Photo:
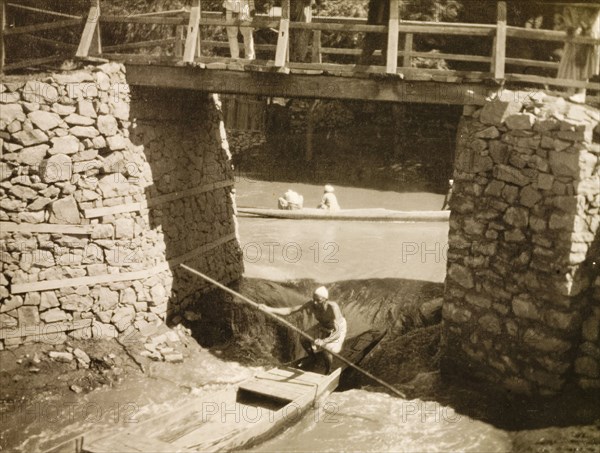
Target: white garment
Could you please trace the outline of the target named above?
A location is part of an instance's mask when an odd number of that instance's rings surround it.
[[[238,59],[240,56],[238,40],[238,30],[242,33],[245,51],[245,59],[252,60],[256,58],[255,54],[253,34],[253,29],[250,27],[242,27],[232,26],[227,28],[226,26],[231,55],[231,58]],[[244,14],[235,12],[229,9],[226,9],[226,20],[240,19],[245,20],[249,20],[250,16],[248,11],[248,19],[243,18]]]
[[[334,193],[328,192],[323,195],[323,197],[321,203],[322,204],[318,207],[321,209],[327,209],[331,211],[337,211],[341,209],[339,205],[336,197]]]
[[[345,339],[347,332],[347,321],[343,318],[339,323],[339,327],[340,335],[338,339],[332,342],[325,344],[324,348],[335,353],[340,353],[342,349]]]

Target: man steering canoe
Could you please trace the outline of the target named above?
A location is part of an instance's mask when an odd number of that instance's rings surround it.
[[[319,323],[312,327],[306,333],[316,340],[313,345],[309,340],[303,338],[301,341],[302,346],[309,355],[309,361],[313,364],[316,359],[316,353],[320,351],[325,359],[326,367],[326,374],[330,373],[333,360],[333,356],[329,351],[336,353],[340,353],[347,333],[347,324],[337,303],[329,300],[328,290],[322,286],[314,291],[312,300],[305,303],[292,307],[288,307],[276,308],[261,304],[261,309],[267,312],[279,315],[286,316],[305,310],[314,315]]]

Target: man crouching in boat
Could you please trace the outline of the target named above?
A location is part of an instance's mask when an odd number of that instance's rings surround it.
[[[314,291],[312,300],[300,305],[290,307],[274,308],[261,304],[261,309],[267,312],[285,316],[304,310],[306,310],[314,315],[319,323],[307,331],[307,334],[316,339],[313,344],[308,340],[303,338],[301,342],[302,346],[309,355],[309,363],[314,363],[316,360],[316,353],[321,353],[325,359],[326,367],[326,374],[330,373],[333,360],[333,356],[330,352],[340,353],[347,333],[347,324],[337,303],[328,300],[329,296],[328,291],[325,287],[321,286]]]

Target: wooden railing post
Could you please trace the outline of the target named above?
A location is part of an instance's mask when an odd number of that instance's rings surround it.
[[[3,74],[4,70],[5,62],[5,50],[4,35],[4,31],[6,27],[6,4],[5,0],[0,0],[0,74]]]
[[[275,59],[275,66],[280,68],[285,66],[289,55],[289,33],[290,11],[290,0],[282,0],[282,16],[280,22]]]
[[[184,63],[193,63],[196,54],[196,50],[200,45],[198,40],[199,32],[199,24],[201,16],[201,0],[193,0],[193,1],[190,13],[189,23],[187,29],[187,33],[184,51],[183,60]]]
[[[102,51],[100,29],[100,0],[91,0],[91,5],[78,48],[76,52],[76,57],[80,57],[84,58],[90,55],[100,55]]]
[[[177,58],[183,58],[184,48],[185,38],[184,27],[180,25],[175,27],[175,36],[176,40],[175,42],[174,53]]]
[[[404,48],[403,65],[404,68],[410,68],[412,65],[412,56],[411,54],[413,50],[413,33],[406,33],[405,36]]]
[[[322,63],[321,44],[321,30],[314,30],[313,37],[311,55],[311,59],[312,63]]]
[[[388,24],[388,38],[386,68],[386,73],[396,74],[397,70],[398,50],[399,24],[399,7],[398,0],[390,0],[390,12]]]
[[[505,75],[506,44],[507,30],[507,10],[506,1],[498,1],[497,8],[497,27],[493,50],[492,65],[492,72],[495,79],[498,80],[504,79]]]

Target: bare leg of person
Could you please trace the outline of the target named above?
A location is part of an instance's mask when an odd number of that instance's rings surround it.
[[[234,26],[227,26],[226,29],[230,48],[231,58],[236,59],[240,58],[239,57],[238,30],[238,27]],[[233,16],[232,11],[226,10],[226,20],[233,20]]]

